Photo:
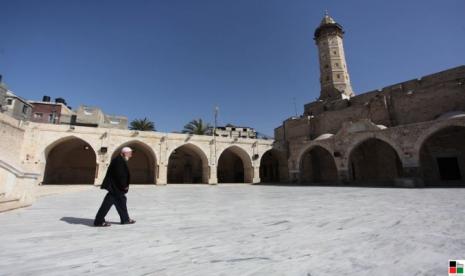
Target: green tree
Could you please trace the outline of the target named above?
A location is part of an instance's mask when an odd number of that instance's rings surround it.
[[[209,123],[205,124],[202,119],[198,118],[200,119],[190,121],[189,123],[185,125],[183,130],[182,133],[194,134],[199,135],[205,135],[209,133],[211,129],[211,127]]]
[[[135,119],[132,121],[131,122],[129,128],[131,130],[150,131],[155,131],[155,126],[153,122],[148,120],[149,119],[146,118],[142,119]]]

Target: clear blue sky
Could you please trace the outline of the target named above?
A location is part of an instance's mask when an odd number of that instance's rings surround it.
[[[345,50],[353,87],[357,94],[460,65],[465,64],[465,0],[398,0],[388,1],[334,0],[330,1],[300,0],[243,0],[85,1],[42,1],[0,0],[0,72],[9,88],[19,95],[28,99],[40,100],[44,94],[54,97],[64,97],[73,108],[81,104],[100,106],[106,113],[127,115],[130,119],[146,117],[154,121],[158,131],[177,131],[191,119],[200,117],[212,123],[214,105],[220,106],[219,122],[250,126],[265,134],[272,135],[275,127],[294,114],[293,98],[296,99],[298,114],[303,113],[303,105],[319,96],[319,78],[317,50],[313,40],[313,32],[319,23],[326,9],[346,29]]]

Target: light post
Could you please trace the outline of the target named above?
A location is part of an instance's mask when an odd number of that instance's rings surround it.
[[[217,106],[215,106],[214,113],[214,125],[213,134],[214,152],[214,164],[216,164],[216,158],[217,150],[216,141],[216,137],[217,119],[219,111],[219,107]]]
[[[217,105],[214,110],[214,130],[213,134],[215,138],[216,136],[217,120],[219,109],[219,108]]]

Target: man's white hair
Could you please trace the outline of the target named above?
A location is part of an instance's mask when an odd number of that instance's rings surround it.
[[[131,151],[133,150],[129,147],[123,147],[121,151],[121,153],[133,152]]]

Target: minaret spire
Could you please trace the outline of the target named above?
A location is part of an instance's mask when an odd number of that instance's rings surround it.
[[[329,99],[349,98],[354,96],[347,67],[343,44],[343,38],[344,32],[342,26],[335,21],[329,14],[327,10],[325,10],[325,15],[317,29],[315,30],[314,39],[318,47],[320,66],[320,82],[321,86],[320,99],[324,100]]]

